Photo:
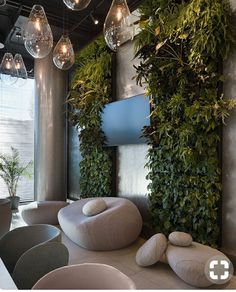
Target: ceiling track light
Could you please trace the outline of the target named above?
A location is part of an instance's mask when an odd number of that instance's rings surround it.
[[[93,16],[92,12],[91,11],[90,16],[95,25],[98,25],[99,24],[99,20]]]
[[[18,39],[22,37],[22,35],[20,31],[17,31],[15,35],[18,40],[20,40]]]
[[[85,22],[90,16],[90,14],[91,13],[87,14],[77,23],[70,28],[69,31],[70,35],[72,33],[81,26],[81,24]],[[108,1],[106,0],[101,0],[96,6],[93,10],[94,11],[95,11],[102,6],[105,1]]]

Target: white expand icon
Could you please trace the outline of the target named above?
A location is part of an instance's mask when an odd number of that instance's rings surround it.
[[[228,279],[230,275],[229,270],[230,266],[228,261],[224,260],[213,260],[210,262],[209,269],[210,267],[209,275],[212,280],[223,280],[223,281]],[[224,273],[220,275],[216,274],[215,273],[215,267],[218,266],[222,266]]]
[[[229,259],[224,255],[219,255],[213,257],[209,259],[205,266],[205,275],[207,279],[211,282],[215,284],[224,284],[230,281],[234,273],[234,269],[233,265]]]

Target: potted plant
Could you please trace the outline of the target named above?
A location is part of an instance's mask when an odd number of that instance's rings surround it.
[[[11,151],[12,151],[11,155],[5,154],[0,154],[0,177],[2,178],[6,185],[8,189],[9,195],[8,199],[11,201],[11,209],[14,210],[18,210],[18,207],[20,199],[16,194],[17,194],[17,189],[18,183],[21,177],[25,176],[30,178],[32,174],[31,168],[32,169],[33,162],[31,161],[25,165],[21,164],[20,158],[19,151],[11,146]]]

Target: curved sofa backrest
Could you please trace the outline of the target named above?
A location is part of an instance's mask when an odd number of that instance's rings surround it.
[[[17,262],[13,272],[12,277],[18,289],[31,289],[34,284],[42,277],[51,271],[68,264],[69,254],[68,250],[65,245],[59,242],[46,242],[38,245],[25,252],[20,258]]]
[[[113,289],[117,290],[124,289],[126,290],[135,289],[135,285],[133,281],[127,276],[115,268],[104,264],[90,263],[76,265],[63,267],[53,271],[49,273],[42,278],[34,285],[33,289],[39,289],[56,290],[62,289],[67,290],[71,289],[84,290],[88,289],[91,290],[107,289],[111,290]]]
[[[36,225],[20,227],[13,230],[4,235],[0,240],[0,255],[9,272],[12,273],[14,269],[16,263],[22,254],[29,249],[41,243],[52,241],[60,241],[61,237],[61,232],[56,226],[49,225],[39,224],[41,225]]]

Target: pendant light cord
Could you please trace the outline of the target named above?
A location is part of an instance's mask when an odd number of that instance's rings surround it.
[[[63,29],[62,33],[64,36],[65,32],[65,8],[63,5]]]
[[[68,14],[68,10],[65,6],[65,27],[66,35],[69,36],[69,32],[68,30],[69,24],[68,26],[69,20]]]

